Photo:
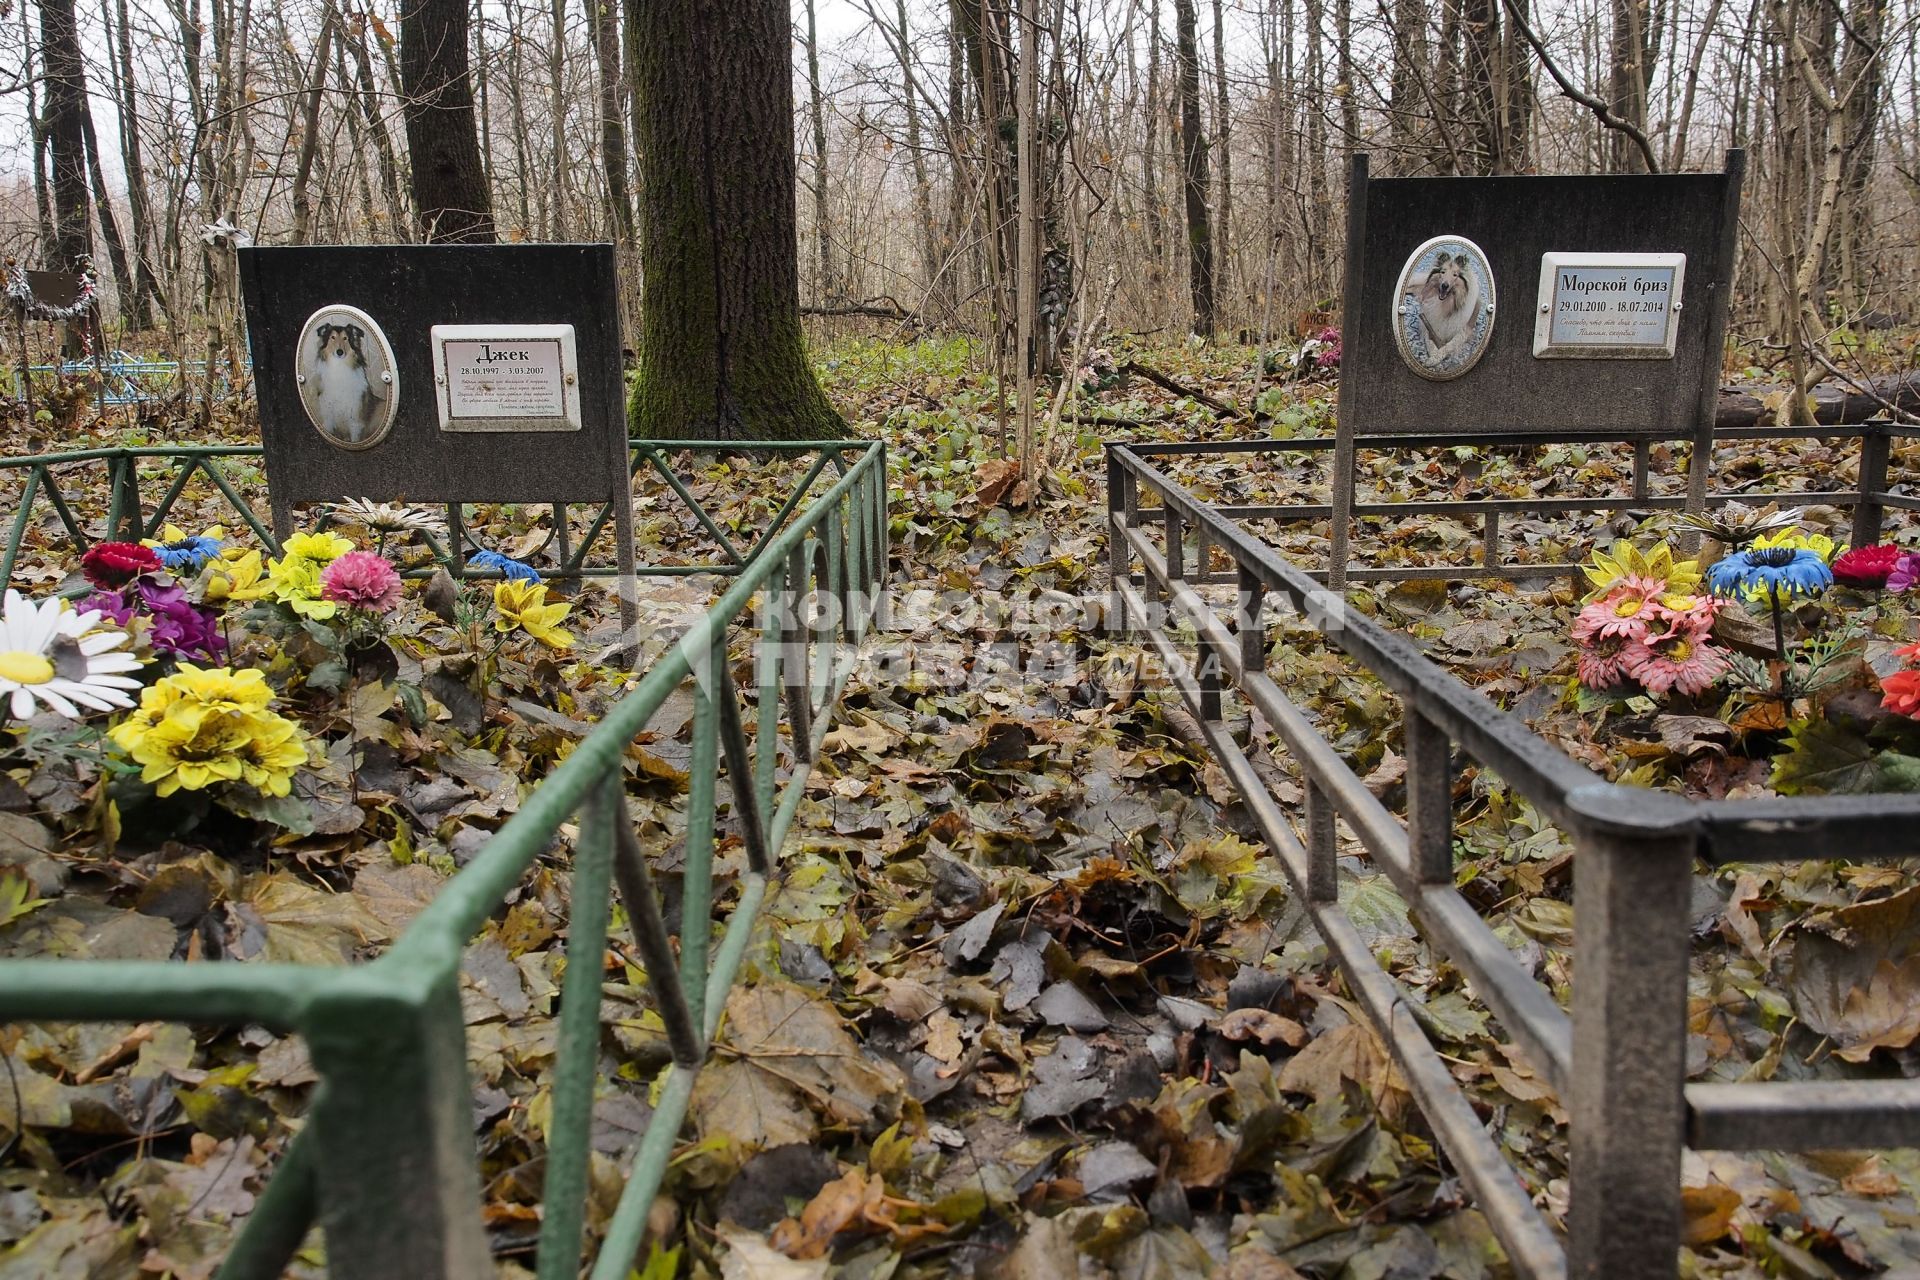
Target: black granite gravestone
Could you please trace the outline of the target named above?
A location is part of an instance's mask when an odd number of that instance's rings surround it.
[[[468,245],[247,248],[238,253],[265,449],[266,469],[277,529],[284,537],[290,503],[355,497],[426,502],[605,502],[626,493],[629,480],[614,255],[610,244],[526,246]],[[433,330],[462,325],[461,338],[496,333],[516,358],[558,359],[553,326],[567,327],[573,367],[546,364],[533,391],[503,386],[500,421],[475,429],[474,419],[444,414],[443,369],[436,369]],[[543,416],[525,411],[544,392],[565,400],[564,410]]]

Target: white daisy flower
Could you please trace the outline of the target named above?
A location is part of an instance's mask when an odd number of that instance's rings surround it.
[[[98,710],[131,707],[134,701],[126,691],[139,688],[140,682],[124,674],[142,665],[136,655],[116,651],[129,641],[127,633],[112,629],[94,630],[102,615],[97,611],[73,612],[62,599],[50,598],[37,605],[14,590],[7,589],[0,621],[0,697],[10,697],[10,712],[17,721],[31,717],[38,703],[67,718],[80,719],[86,713],[79,708]]]

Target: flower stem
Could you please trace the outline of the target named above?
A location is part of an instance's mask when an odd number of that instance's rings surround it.
[[[1768,586],[1771,608],[1771,616],[1777,656],[1780,664],[1777,680],[1777,695],[1782,703],[1783,715],[1791,720],[1793,698],[1789,676],[1790,667],[1785,648],[1782,615],[1777,583],[1770,582]]]

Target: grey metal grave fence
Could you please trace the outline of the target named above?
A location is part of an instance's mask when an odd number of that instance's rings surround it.
[[[602,1075],[602,979],[614,893],[619,895],[672,1053],[590,1272],[592,1280],[626,1280],[646,1236],[649,1210],[669,1166],[699,1071],[712,1051],[730,990],[744,965],[758,910],[778,881],[778,859],[851,664],[842,660],[866,633],[884,581],[887,547],[885,448],[878,442],[841,441],[826,446],[849,457],[844,472],[738,565],[721,598],[666,651],[382,955],[363,965],[26,959],[0,961],[0,1021],[157,1021],[266,1028],[305,1036],[321,1080],[308,1119],[280,1159],[219,1272],[219,1280],[263,1280],[280,1274],[316,1223],[323,1229],[329,1272],[342,1280],[471,1280],[491,1273],[471,1104],[472,1084],[459,984],[464,949],[536,861],[570,835],[572,873],[538,1252],[540,1280],[579,1277],[589,1194],[593,1106]],[[678,955],[668,934],[644,847],[624,806],[628,747],[666,700],[692,681],[693,695],[685,851]],[[722,770],[747,859],[730,915],[714,937],[716,817]],[[755,696],[749,708],[733,680],[727,643],[741,631],[755,638]]]
[[[1424,656],[1404,637],[1370,620],[1235,522],[1265,511],[1207,505],[1156,464],[1156,456],[1207,453],[1209,445],[1111,446],[1107,450],[1112,627],[1145,635],[1303,902],[1321,937],[1404,1075],[1410,1092],[1522,1276],[1624,1279],[1674,1274],[1681,1240],[1680,1166],[1683,1148],[1796,1150],[1920,1146],[1920,1079],[1689,1085],[1686,1068],[1690,882],[1695,862],[1794,862],[1823,846],[1856,860],[1896,860],[1920,855],[1920,795],[1703,801],[1604,781]],[[1338,904],[1337,822],[1342,822],[1408,903],[1423,939],[1456,966],[1569,1114],[1570,1209],[1565,1242],[1540,1211],[1416,1019],[1412,1007]],[[1454,886],[1452,797],[1456,751],[1497,776],[1572,839],[1576,912],[1571,1014],[1562,1008]],[[1399,698],[1407,770],[1404,820],[1377,798],[1267,670],[1268,640],[1261,612],[1270,596],[1287,601],[1306,623]],[[1261,777],[1224,719],[1228,694],[1236,693],[1274,727],[1301,773],[1305,796],[1299,829]],[[1236,601],[1223,612],[1200,592],[1204,583],[1233,584]],[[1869,479],[1860,502],[1897,505]],[[1219,445],[1220,450],[1297,447],[1298,441]],[[1231,573],[1205,572],[1216,551],[1232,562]],[[1191,657],[1171,633],[1191,630]],[[1907,431],[1876,425],[1872,440]]]

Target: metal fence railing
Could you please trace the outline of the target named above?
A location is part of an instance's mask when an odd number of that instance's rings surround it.
[[[163,401],[183,393],[191,399],[203,399],[210,390],[216,400],[231,394],[228,374],[222,364],[200,360],[184,361],[139,358],[121,350],[104,353],[100,360],[71,360],[30,366],[26,372],[37,380],[56,380],[68,378],[99,378],[103,405],[122,406]],[[12,395],[17,400],[24,400],[27,388],[19,368],[12,370]],[[251,360],[242,360],[238,366],[243,376],[251,371]]]
[[[843,441],[830,447],[850,461],[834,483],[758,546],[719,599],[646,673],[383,955],[363,965],[334,968],[287,964],[12,960],[0,962],[0,1020],[253,1024],[305,1037],[321,1079],[310,1112],[218,1272],[222,1280],[278,1276],[314,1223],[323,1227],[330,1274],[354,1280],[468,1280],[493,1273],[485,1234],[459,978],[464,947],[577,814],[538,1260],[541,1280],[572,1280],[580,1274],[591,1149],[591,1118],[602,1046],[601,983],[614,893],[620,896],[673,1052],[621,1197],[591,1266],[593,1280],[624,1280],[635,1263],[648,1217],[760,907],[777,875],[777,859],[850,664],[838,661],[865,634],[884,574],[887,538],[884,446]],[[691,679],[694,699],[678,955],[667,930],[643,849],[624,806],[626,748],[665,701]],[[722,769],[747,855],[736,906],[715,939],[711,929],[717,786]],[[728,635],[752,619],[759,600],[755,696],[749,713],[728,669]]]
[[[1680,1166],[1683,1148],[1796,1150],[1920,1146],[1920,1079],[1687,1085],[1689,908],[1694,861],[1795,861],[1824,846],[1857,860],[1893,860],[1920,855],[1920,795],[1703,801],[1603,781],[1314,579],[1158,468],[1152,454],[1196,449],[1108,446],[1109,545],[1115,628],[1145,635],[1307,907],[1323,941],[1404,1074],[1410,1092],[1523,1276],[1646,1277],[1674,1274],[1681,1240]],[[1338,903],[1337,819],[1404,896],[1424,939],[1458,968],[1569,1113],[1570,1210],[1565,1243],[1536,1206],[1397,988]],[[1575,934],[1569,1015],[1454,887],[1454,753],[1492,772],[1551,819],[1574,843]],[[1404,820],[1378,799],[1267,670],[1268,637],[1261,613],[1270,596],[1289,602],[1306,623],[1399,698],[1406,764]],[[1264,782],[1225,723],[1224,701],[1233,690],[1276,730],[1302,777],[1305,798],[1299,828]],[[1233,584],[1234,604],[1216,607],[1202,593],[1202,582]],[[1223,554],[1232,571],[1211,571]]]
[[[158,536],[201,477],[218,509],[236,516],[274,556],[280,549],[266,519],[241,493],[249,481],[234,474],[234,468],[259,467],[263,452],[259,445],[183,445],[97,448],[0,459],[0,498],[11,497],[13,509],[0,562],[0,584],[11,580],[34,517],[58,519],[61,548],[76,557],[95,541],[116,538],[136,540]],[[738,575],[771,544],[826,477],[844,477],[862,452],[878,446],[859,441],[759,441],[748,443],[630,439],[630,474],[660,482],[711,543],[718,559],[640,565],[638,576]],[[730,534],[675,471],[669,455],[680,454],[747,454],[782,460],[814,456],[772,516],[745,536]],[[547,544],[529,555],[544,558],[543,573],[558,578],[614,576],[618,568],[588,563],[589,552],[612,520],[613,506],[602,503],[581,537],[573,538],[566,520],[556,516]],[[464,575],[469,539],[459,506],[447,506],[447,542],[425,535],[431,549],[457,575]],[[19,483],[17,496],[3,492],[9,483]]]

